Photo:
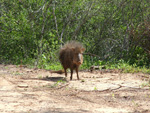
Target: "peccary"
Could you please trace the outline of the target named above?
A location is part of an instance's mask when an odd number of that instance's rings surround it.
[[[73,70],[76,70],[77,78],[79,80],[78,70],[80,65],[83,63],[83,57],[82,53],[86,50],[85,49],[82,44],[76,41],[70,41],[68,42],[60,49],[59,54],[59,59],[64,69],[65,75],[67,78],[67,71],[66,71],[69,67],[71,71],[70,81],[71,79],[72,81]]]

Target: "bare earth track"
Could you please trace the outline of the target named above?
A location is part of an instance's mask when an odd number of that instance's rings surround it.
[[[73,75],[73,80],[69,81],[70,73],[68,74],[68,78],[64,78],[64,74],[61,75],[57,74],[52,74],[48,71],[40,69],[31,69],[23,67],[19,67],[14,65],[0,65],[0,113],[44,113],[150,113],[150,87],[148,83],[150,82],[150,75],[146,74],[139,73],[135,74],[128,74],[117,72],[108,72],[94,71],[93,73],[81,71],[80,70],[79,75],[81,80],[77,80],[76,74]]]

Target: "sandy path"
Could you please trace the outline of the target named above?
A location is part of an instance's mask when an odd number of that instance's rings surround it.
[[[64,78],[64,74],[61,75],[57,74],[52,74],[45,70],[35,69],[21,68],[14,65],[0,65],[0,112],[13,113],[150,113],[150,87],[148,83],[150,80],[150,75],[146,75],[141,73],[136,74],[112,73],[103,73],[99,71],[96,71],[92,73],[88,72],[79,72],[81,80],[76,80],[76,73],[73,77],[73,81],[69,81],[69,75],[67,79]]]

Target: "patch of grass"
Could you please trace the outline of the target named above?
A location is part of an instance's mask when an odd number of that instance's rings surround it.
[[[38,78],[41,79],[43,78],[42,75],[38,75]]]
[[[57,82],[52,85],[47,85],[43,87],[52,88],[57,88],[58,86],[62,86],[61,85],[66,83],[66,81],[62,80],[58,80]]]
[[[141,67],[137,66],[136,64],[130,65],[129,63],[122,60],[119,60],[119,61],[115,63],[116,62],[112,63],[108,62],[105,66],[106,66],[106,69],[119,69],[123,70],[124,73],[136,73],[140,72],[145,73],[150,73],[150,68],[146,68],[145,66]]]
[[[60,63],[58,62],[54,63],[46,63],[38,65],[38,68],[42,68],[48,70],[59,70],[63,69]]]
[[[59,81],[56,82],[59,83],[63,83],[63,84],[67,82],[63,80],[59,80]]]
[[[140,104],[136,103],[133,99],[132,102],[135,107],[139,107],[139,105]]]
[[[150,68],[149,68],[145,66],[141,66],[141,67],[136,64],[132,64],[132,66],[129,62],[122,60],[116,60],[109,62],[111,61],[101,61],[97,59],[98,60],[93,60],[91,63],[91,59],[87,58],[85,58],[83,63],[80,68],[80,69],[85,70],[83,69],[88,69],[92,66],[95,65],[93,66],[98,66],[103,67],[103,66],[107,69],[118,69],[123,70],[124,73],[136,73],[140,72],[145,73],[150,73]]]
[[[97,90],[96,86],[95,88],[94,86],[94,90]]]
[[[115,99],[115,95],[116,94],[112,93],[112,98]]]
[[[57,82],[53,84],[52,88],[54,88],[58,86],[59,85],[67,83],[65,82],[67,81],[60,80],[58,81]]]
[[[49,67],[48,65],[46,69],[55,70],[59,70],[63,69],[61,65],[62,64],[56,63],[58,64],[51,64]]]
[[[15,72],[16,73],[11,73],[14,75],[23,75],[23,73]]]
[[[144,83],[142,83],[141,85],[142,89],[144,87],[149,87],[150,89],[150,83],[148,82]]]
[[[6,66],[3,68],[8,69],[8,67]]]
[[[82,78],[81,82],[85,82],[84,78],[83,80]]]

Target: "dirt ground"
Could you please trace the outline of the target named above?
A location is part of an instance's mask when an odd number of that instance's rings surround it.
[[[77,80],[76,74],[74,72],[73,81],[69,81],[70,73],[68,73],[68,77],[66,79],[64,74],[60,75],[59,74],[51,73],[48,71],[40,69],[30,69],[25,67],[21,67],[13,65],[0,65],[0,113],[44,113],[150,113],[150,88],[149,84],[150,80],[150,74],[145,74],[139,73],[135,74],[127,73],[129,74],[121,73],[118,71],[93,71],[95,72],[81,71],[79,72],[80,80]]]

